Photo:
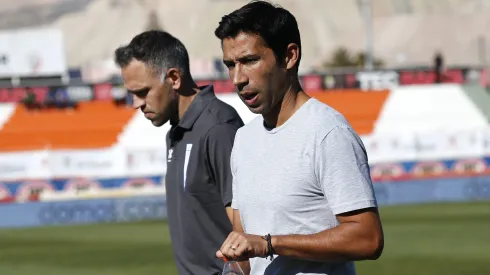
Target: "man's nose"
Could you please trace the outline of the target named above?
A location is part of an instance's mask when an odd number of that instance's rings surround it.
[[[145,101],[144,100],[140,98],[135,95],[132,95],[133,99],[133,108],[138,109],[139,109],[145,105]]]
[[[240,91],[248,84],[249,80],[247,76],[243,71],[242,67],[239,65],[237,65],[234,70],[233,73],[232,79],[233,83],[237,89],[239,91]]]

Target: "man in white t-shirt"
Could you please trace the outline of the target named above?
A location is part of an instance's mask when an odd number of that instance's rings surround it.
[[[296,20],[290,12],[267,2],[255,1],[223,17],[215,33],[222,43],[223,60],[242,100],[252,112],[261,115],[237,131],[231,158],[231,167],[233,175],[233,231],[216,253],[217,257],[240,261],[246,273],[271,275],[310,274],[349,275],[355,274],[354,261],[379,258],[382,252],[384,240],[366,154],[362,141],[342,115],[327,105],[304,94],[298,79],[298,68],[301,56],[301,40]]]

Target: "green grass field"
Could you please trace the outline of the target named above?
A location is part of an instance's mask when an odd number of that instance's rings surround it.
[[[128,275],[159,274],[172,275],[177,274],[173,263],[168,228],[164,222],[153,222],[149,223],[115,224],[33,229],[0,230],[0,274],[11,275]],[[378,261],[357,263],[358,274],[373,275],[469,275],[490,274],[490,202],[481,202],[468,204],[448,204],[394,207],[382,207],[381,212],[385,233],[385,251]]]

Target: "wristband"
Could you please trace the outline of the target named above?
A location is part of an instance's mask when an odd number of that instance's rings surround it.
[[[269,257],[270,257],[271,262],[274,258],[273,256],[274,252],[272,245],[271,239],[271,235],[269,234],[267,234],[267,235],[263,237],[267,242],[268,250],[268,252],[266,258]]]

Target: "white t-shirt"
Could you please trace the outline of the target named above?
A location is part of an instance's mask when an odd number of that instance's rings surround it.
[[[265,128],[261,116],[239,129],[236,136],[231,158],[231,167],[233,175],[233,198],[232,207],[240,211],[241,219],[245,233],[259,235],[314,234],[337,226],[338,222],[335,215],[355,210],[377,206],[370,175],[367,156],[361,140],[342,115],[327,105],[311,97],[288,121],[279,127],[270,130]],[[355,275],[355,268],[353,262],[330,264],[293,259],[275,256],[274,262],[264,258],[251,258],[251,275],[283,275],[302,274]]]

